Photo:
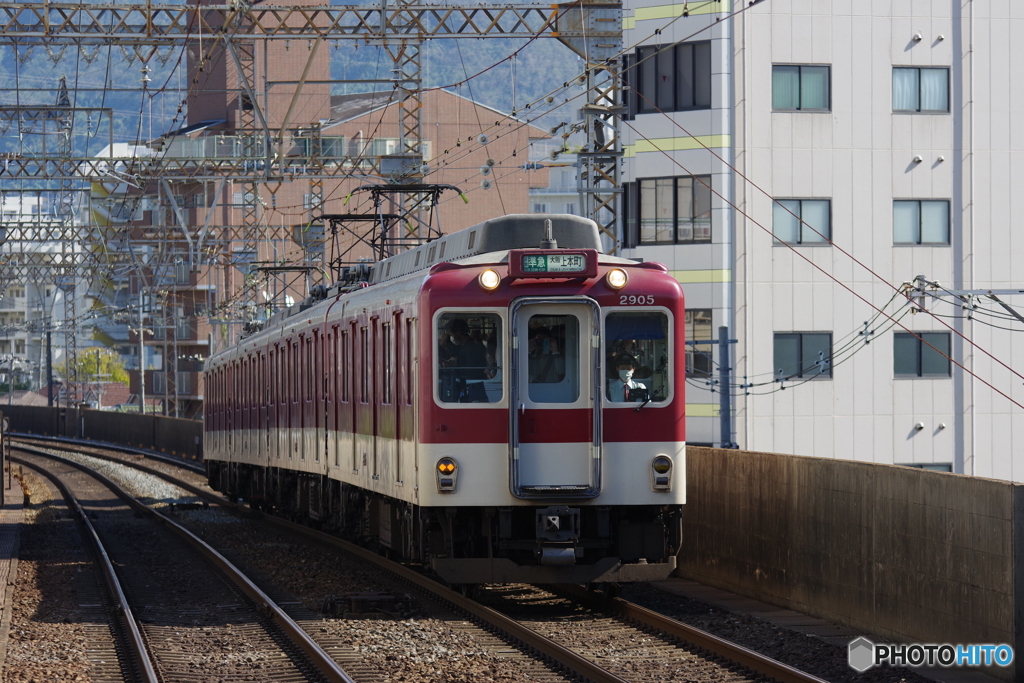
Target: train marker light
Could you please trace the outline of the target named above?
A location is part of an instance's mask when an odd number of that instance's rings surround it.
[[[479,283],[482,288],[488,291],[493,291],[500,285],[501,279],[500,275],[495,271],[491,269],[486,269],[479,274]]]
[[[657,455],[652,462],[652,486],[655,491],[667,491],[671,489],[671,481],[670,474],[673,464],[671,459],[665,455]]]
[[[623,288],[629,279],[625,271],[617,268],[609,271],[606,276],[606,283],[611,289],[618,290]]]
[[[438,491],[444,493],[454,492],[456,488],[456,484],[458,469],[457,463],[453,458],[445,457],[438,461],[436,466],[437,484]]]

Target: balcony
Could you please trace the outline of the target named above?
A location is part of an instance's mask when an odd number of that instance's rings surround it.
[[[186,372],[176,372],[176,384],[171,392],[168,391],[167,380],[167,374],[163,372],[152,373],[150,385],[152,387],[151,394],[158,396],[164,396],[176,394],[179,399],[184,398],[194,397],[199,384],[199,377],[198,373]]]
[[[328,167],[377,169],[380,156],[399,154],[404,151],[400,138],[375,138],[366,140],[344,136],[293,136],[277,170],[285,172],[300,172],[308,167]],[[162,156],[166,160],[186,160],[191,164],[204,159],[212,162],[237,161],[241,171],[246,172],[265,170],[267,154],[261,138],[251,136],[209,135],[192,139],[181,137],[173,138],[167,145]],[[432,159],[432,141],[422,140],[418,145],[423,159]]]

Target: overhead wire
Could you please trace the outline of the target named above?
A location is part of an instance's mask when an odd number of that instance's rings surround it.
[[[921,343],[925,344],[957,366],[1011,402],[1019,407],[1024,408],[1024,404],[1018,402],[986,380],[978,376],[961,363],[925,340],[918,334],[896,321],[889,314],[882,314],[899,325],[907,332],[914,335]],[[875,310],[880,310],[862,295],[854,290],[851,286],[840,280],[798,250],[790,243],[780,240],[778,241],[788,248],[797,256],[854,296]],[[773,231],[761,223],[739,206],[712,187],[708,186],[711,192],[754,225],[774,237]],[[637,134],[638,139],[645,140],[656,150],[689,175],[693,175],[682,163],[664,150],[654,141],[645,136],[626,120],[622,122]],[[701,144],[706,149],[718,158],[742,178],[756,187],[754,183],[705,145]],[[1016,375],[1021,375],[979,347],[960,333],[961,337],[1008,369]],[[897,288],[866,266],[862,266],[880,280],[894,289]],[[836,247],[840,252],[848,256],[859,264],[861,263],[840,247]],[[936,319],[946,327],[953,328],[940,319]],[[702,184],[708,185],[702,180]]]

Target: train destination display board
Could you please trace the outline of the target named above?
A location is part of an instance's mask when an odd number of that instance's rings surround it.
[[[522,278],[545,277],[593,277],[597,275],[598,256],[597,251],[592,249],[560,250],[510,250],[509,273],[512,277]]]
[[[547,272],[570,273],[578,273],[586,271],[586,257],[582,254],[534,254],[523,256],[522,263],[523,271],[527,273],[543,273]]]

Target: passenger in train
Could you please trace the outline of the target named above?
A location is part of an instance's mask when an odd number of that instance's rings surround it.
[[[565,362],[560,353],[560,347],[558,337],[547,327],[535,327],[530,329],[530,337],[528,341],[529,373],[531,383],[558,383],[565,377]]]
[[[458,350],[454,343],[451,340],[451,334],[447,326],[441,328],[438,334],[438,355],[443,365],[448,365],[450,359],[456,358]]]
[[[622,354],[615,359],[614,364],[616,377],[608,382],[608,398],[613,401],[622,402],[632,402],[645,400],[649,394],[645,384],[633,378],[638,366],[635,358],[627,354]]]

